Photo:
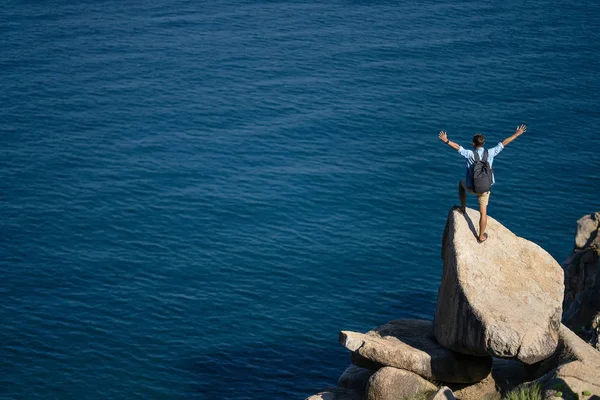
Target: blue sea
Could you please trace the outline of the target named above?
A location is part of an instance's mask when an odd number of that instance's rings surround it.
[[[441,272],[441,237],[449,208],[458,203],[457,185],[464,172],[464,159],[437,138],[446,129],[450,139],[467,147],[474,133],[481,132],[493,146],[525,122],[529,129],[495,158],[496,183],[490,199],[489,214],[517,234],[537,243],[560,262],[572,251],[576,219],[600,207],[600,4],[595,0],[561,1],[333,1],[48,0],[0,0],[0,399],[302,399],[334,384],[349,362],[349,353],[336,342],[339,330],[365,331],[395,318],[433,318]]]

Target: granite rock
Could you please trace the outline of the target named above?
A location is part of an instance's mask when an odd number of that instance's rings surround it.
[[[376,372],[369,380],[367,388],[367,400],[397,400],[423,392],[436,391],[437,389],[435,385],[412,372],[391,367],[384,367]]]
[[[446,382],[467,383],[478,382],[487,376],[491,369],[491,357],[487,356],[483,357],[470,356],[453,352],[439,345],[433,336],[432,322],[424,320],[407,320],[392,321],[364,334],[350,331],[341,331],[339,339],[340,343],[353,352],[357,353],[360,359],[365,359],[370,361],[375,365],[389,366],[414,372],[425,378]]]
[[[560,325],[564,287],[563,282],[563,271],[558,263],[544,250],[536,244],[517,236],[493,218],[488,216],[487,231],[489,238],[481,244],[477,242],[475,225],[479,219],[479,212],[468,208],[464,215],[457,208],[449,212],[442,243],[443,275],[439,291],[434,323],[434,336],[441,345],[457,352],[481,356],[488,354],[503,358],[516,358],[529,364],[545,359],[555,351],[558,341],[558,330]]]
[[[595,213],[586,215],[580,218],[577,222],[577,229],[575,239],[575,249],[582,249],[590,247],[595,240],[598,236],[598,231],[600,227],[600,211]]]
[[[556,351],[552,356],[540,364],[540,368],[549,371],[533,382],[539,383],[544,392],[544,397],[548,399],[556,397],[557,392],[561,392],[563,399],[588,398],[588,396],[581,396],[583,392],[589,393],[589,396],[600,396],[600,353],[580,338],[565,326],[561,325],[559,333],[559,344]]]

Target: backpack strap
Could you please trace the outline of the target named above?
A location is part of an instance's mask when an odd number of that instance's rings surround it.
[[[488,151],[486,148],[484,151],[483,161],[487,162],[488,160]]]
[[[479,162],[480,160],[479,154],[478,154],[477,150],[475,150],[473,152],[474,154],[474,158],[476,162]]]

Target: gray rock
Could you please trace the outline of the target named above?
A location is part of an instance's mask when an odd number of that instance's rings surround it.
[[[563,271],[558,263],[544,250],[534,243],[515,235],[494,219],[488,216],[487,232],[490,237],[480,245],[477,241],[475,225],[479,219],[479,213],[469,208],[463,216],[457,209],[450,211],[443,238],[442,253],[444,267],[434,322],[434,336],[441,345],[458,352],[475,355],[491,355],[504,358],[516,358],[529,364],[545,359],[556,350],[562,309],[563,288]]]
[[[456,398],[453,393],[451,389],[445,386],[441,388],[436,392],[429,396],[428,400],[456,400]]]
[[[588,247],[591,245],[598,235],[598,231],[600,224],[600,212],[595,212],[597,213],[585,215],[577,221],[577,228],[575,240],[575,248],[579,249],[583,249]]]
[[[597,224],[600,219],[600,212],[580,218],[578,222],[578,227],[576,239],[576,248],[562,264],[565,276],[565,290],[564,295],[562,323],[579,334],[583,338],[588,341],[593,340],[594,331],[587,329],[593,319],[600,311],[600,237]]]
[[[359,356],[353,356],[353,360],[368,360],[375,365],[389,366],[414,372],[425,378],[447,382],[468,383],[478,382],[489,374],[491,367],[491,357],[478,357],[460,354],[456,353],[444,348],[437,343],[432,334],[432,322],[424,320],[396,320],[388,323],[364,334],[350,331],[341,331],[339,339],[340,343]]]
[[[544,397],[548,399],[556,396],[557,392],[561,391],[563,399],[576,399],[576,394],[581,395],[584,391],[589,392],[591,396],[600,396],[600,353],[563,325],[561,324],[559,345],[554,355],[544,362],[551,370],[535,381],[540,384],[544,392]]]
[[[347,367],[343,374],[339,377],[338,386],[347,388],[352,389],[356,391],[361,394],[366,394],[366,389],[369,379],[369,378],[377,371],[359,367],[352,364]]]
[[[370,379],[367,388],[367,400],[397,400],[423,392],[433,391],[437,390],[435,385],[412,372],[391,367],[384,367],[376,372]]]
[[[309,397],[305,400],[365,400],[365,398],[355,391],[350,389],[337,387],[335,388],[330,388]]]

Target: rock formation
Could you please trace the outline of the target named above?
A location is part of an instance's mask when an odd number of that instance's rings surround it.
[[[578,333],[586,340],[592,341],[595,333],[590,327],[594,318],[600,311],[600,237],[598,233],[600,229],[600,212],[584,216],[578,220],[574,251],[567,258],[562,265],[565,272],[565,289],[563,307],[564,311],[562,321],[566,326]]]
[[[362,357],[382,366],[389,366],[414,372],[425,378],[446,382],[469,383],[478,382],[487,376],[491,369],[491,357],[477,357],[455,353],[440,346],[433,337],[433,326],[431,321],[419,320],[396,320],[388,323],[364,334],[347,331],[341,331],[339,339],[341,344],[350,350],[357,353]]]
[[[534,381],[540,384],[544,392],[544,396],[549,399],[554,398],[559,391],[564,399],[575,399],[584,398],[583,393],[589,393],[584,397],[593,396],[600,396],[600,353],[593,348],[562,324],[559,333],[559,344],[554,354],[540,364],[542,376]]]
[[[566,399],[600,399],[600,353],[560,323],[564,292],[565,313],[562,318],[577,323],[585,320],[600,300],[600,267],[598,263],[600,243],[600,213],[586,216],[578,221],[575,251],[566,264],[566,291],[563,282],[563,271],[550,255],[535,244],[517,236],[488,216],[488,238],[482,245],[477,242],[475,225],[479,218],[477,211],[467,209],[466,215],[451,209],[442,240],[443,273],[434,322],[421,320],[398,320],[387,323],[366,333],[341,331],[339,342],[350,350],[352,363],[340,377],[337,388],[328,389],[307,400],[401,400],[407,396],[428,394],[428,400],[500,400],[501,394],[519,385],[540,384],[545,400]],[[600,333],[600,314],[596,314],[591,327],[596,331],[595,345]],[[446,385],[439,390],[435,385]]]
[[[517,358],[526,363],[531,364],[544,359],[551,355],[556,348],[561,317],[563,292],[563,272],[558,263],[545,251],[536,244],[515,235],[493,218],[488,217],[487,232],[490,238],[481,244],[477,243],[475,225],[479,219],[479,214],[469,208],[464,215],[454,208],[449,214],[442,242],[442,255],[444,267],[434,322],[434,336],[440,344],[457,352],[476,355],[491,355],[508,358]]]

